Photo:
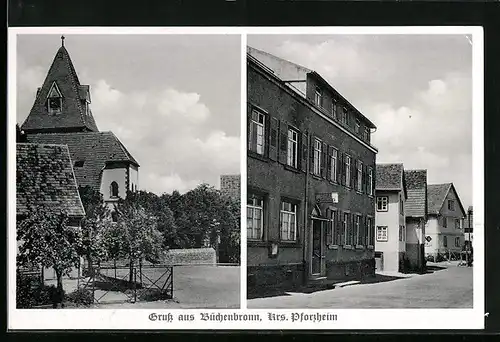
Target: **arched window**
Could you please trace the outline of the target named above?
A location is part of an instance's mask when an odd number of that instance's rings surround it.
[[[118,191],[118,186],[117,182],[113,181],[110,186],[110,196],[113,197],[118,197],[118,195],[119,189]]]

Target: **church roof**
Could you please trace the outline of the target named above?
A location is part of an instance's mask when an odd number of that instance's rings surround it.
[[[43,207],[44,210],[57,211],[64,209],[67,211],[69,216],[83,217],[85,213],[78,191],[69,151],[67,146],[60,145],[19,143],[16,146],[16,211],[18,215],[25,215],[31,206]]]
[[[27,142],[47,144],[60,144],[67,145],[72,159],[75,164],[74,169],[75,175],[79,186],[90,186],[97,190],[100,190],[101,178],[101,172],[109,162],[127,162],[139,167],[139,164],[115,135],[111,132],[78,132],[76,133],[55,133],[27,134]]]
[[[48,132],[65,131],[69,132],[82,131],[98,131],[96,123],[90,110],[86,110],[84,105],[85,101],[90,101],[89,89],[89,85],[81,85],[68,52],[64,46],[61,46],[57,52],[43,84],[38,90],[34,104],[27,118],[21,127],[26,133],[39,132]],[[49,114],[46,103],[49,93],[55,86],[62,96],[62,108],[61,113],[55,114]]]

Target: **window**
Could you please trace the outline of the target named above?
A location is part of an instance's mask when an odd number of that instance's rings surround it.
[[[250,240],[261,240],[263,237],[263,198],[261,197],[250,195],[247,201],[247,238]]]
[[[373,169],[370,167],[368,170],[368,193],[369,195],[373,195]]]
[[[443,228],[447,228],[447,217],[443,217],[442,219],[443,221],[443,225],[442,223],[443,227]]]
[[[400,194],[400,199],[399,204],[400,214],[403,215],[404,215],[404,208],[403,199],[401,195]]]
[[[281,241],[296,241],[296,223],[297,205],[286,201],[282,201],[281,206],[281,213],[280,211],[281,216],[280,221],[281,225],[280,229],[281,235]]]
[[[377,241],[380,242],[387,242],[388,240],[388,227],[386,226],[377,226]]]
[[[321,160],[322,148],[322,144],[320,140],[316,139],[315,138],[314,145],[314,158],[313,173],[316,175],[320,175],[321,171]]]
[[[364,133],[364,138],[368,143],[370,140],[370,129],[366,127],[365,126]]]
[[[348,117],[347,108],[345,107],[343,107],[342,116],[342,123],[344,124],[348,124]]]
[[[461,237],[456,237],[455,240],[455,247],[461,247],[460,238]]]
[[[361,216],[357,215],[355,217],[355,223],[356,241],[356,245],[363,245],[361,227]]]
[[[326,235],[330,238],[325,242],[329,245],[337,245],[339,242],[337,236],[337,224],[335,219],[336,217],[336,212],[333,210],[329,209],[328,212],[327,216],[329,221],[328,222],[329,231]]]
[[[366,236],[367,245],[372,246],[374,245],[374,240],[373,223],[373,219],[370,217],[368,217],[366,223],[367,227],[367,238]]]
[[[348,188],[349,187],[351,183],[351,157],[347,155],[345,157],[345,166],[346,170],[345,175],[345,184]]]
[[[404,225],[400,225],[399,228],[399,241],[405,241],[405,227]]]
[[[344,241],[344,245],[351,245],[351,234],[349,234],[349,229],[348,225],[349,219],[349,215],[348,213],[344,213],[342,224],[343,225],[342,230],[343,228]]]
[[[265,129],[265,115],[253,109],[252,114],[251,121],[249,129],[250,145],[250,150],[260,155],[264,155],[265,143],[264,135]]]
[[[62,109],[62,95],[56,83],[54,82],[51,87],[47,98],[47,109],[49,114],[56,114],[61,113]]]
[[[363,163],[360,161],[358,161],[357,166],[357,191],[362,191],[362,175]]]
[[[455,228],[457,229],[461,229],[461,221],[460,219],[456,219],[455,222]]]
[[[338,100],[334,99],[332,101],[332,113],[334,120],[337,120],[337,101]]]
[[[455,204],[454,201],[455,200],[448,200],[448,210],[452,211],[456,210],[453,208],[455,207],[454,204]]]
[[[75,167],[83,167],[84,165],[84,161],[82,160],[77,160],[79,161],[75,161],[74,166]]]
[[[113,181],[110,185],[110,197],[118,197],[119,192],[119,188],[117,182]]]
[[[447,241],[447,236],[443,236],[443,247],[447,247],[448,246]]]
[[[355,133],[359,134],[360,132],[360,120],[358,119],[356,119],[355,124]]]
[[[314,101],[316,105],[321,107],[322,105],[322,93],[320,88],[316,88],[315,90],[315,94]]]
[[[292,167],[297,168],[298,162],[297,163],[298,157],[298,134],[295,130],[289,129],[288,132],[288,143],[287,160],[287,164]]]
[[[336,182],[337,182],[337,160],[338,154],[337,150],[333,149],[331,157],[331,162],[330,177],[331,181]]]
[[[377,211],[388,211],[388,197],[384,197],[386,196],[382,197],[377,197],[377,201],[376,199],[377,205]]]

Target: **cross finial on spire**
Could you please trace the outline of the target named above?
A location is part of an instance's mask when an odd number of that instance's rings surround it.
[[[62,46],[64,47],[64,41],[65,37],[63,34],[61,37]]]

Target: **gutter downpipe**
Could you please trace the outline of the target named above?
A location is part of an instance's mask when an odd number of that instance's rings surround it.
[[[302,247],[303,251],[303,268],[304,266],[303,275],[303,285],[307,284],[308,271],[306,265],[307,265],[306,254],[306,244],[309,239],[306,239],[306,235],[308,220],[308,182],[310,165],[310,159],[311,159],[309,155],[310,151],[310,145],[309,147],[310,141],[309,134],[306,134],[307,140],[307,157],[305,174],[304,193],[304,216],[303,235],[302,233],[303,239],[303,243]]]

